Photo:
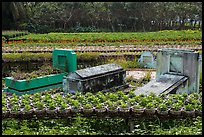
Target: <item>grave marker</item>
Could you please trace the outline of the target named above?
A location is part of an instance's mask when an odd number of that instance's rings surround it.
[[[155,62],[153,54],[150,52],[143,52],[141,55],[140,59],[138,60],[139,64],[143,65],[145,68],[156,68],[156,62]]]

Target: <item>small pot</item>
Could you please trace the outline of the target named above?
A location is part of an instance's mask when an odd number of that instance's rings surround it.
[[[81,108],[71,108],[71,113],[75,114],[81,112]]]
[[[169,112],[170,115],[173,116],[181,116],[181,112],[183,111],[180,110],[176,110],[170,109]]]
[[[36,116],[40,118],[41,117],[47,116],[46,115],[46,109],[45,108],[41,110],[36,109],[34,112],[36,115]]]
[[[7,109],[6,111],[2,111],[2,119],[8,118],[10,113],[9,112]]]
[[[46,109],[46,113],[48,117],[53,118],[55,118],[57,115],[57,110],[56,109],[52,110]]]
[[[135,115],[142,115],[144,112],[144,108],[137,108],[139,109],[132,108],[132,113]]]
[[[61,117],[67,118],[67,117],[71,116],[71,109],[67,108],[68,109],[60,109],[58,112],[58,116]]]
[[[118,115],[118,108],[115,108],[111,109],[107,108],[107,116],[110,117],[114,117]]]
[[[145,108],[145,111],[144,109],[145,114],[150,115],[154,115],[156,111],[155,108],[151,108],[149,109]]]
[[[169,112],[169,109],[168,109],[164,111],[159,110],[161,109],[157,109],[157,114],[160,116],[168,116]]]
[[[195,117],[195,109],[194,109],[190,111],[186,111],[185,108],[182,112],[182,116],[187,117]]]
[[[118,112],[119,116],[125,117],[129,117],[130,113],[130,108],[118,108]]]
[[[18,118],[18,112],[10,111],[9,114],[9,118]]]
[[[87,109],[82,108],[81,110],[83,111],[81,111],[84,115],[88,115],[93,114],[94,110],[93,108]]]
[[[106,116],[108,111],[107,108],[103,108],[105,107],[99,109],[95,108],[95,112],[98,118],[99,117],[105,117]]]
[[[198,116],[202,116],[202,110],[196,109],[195,110],[195,115]]]

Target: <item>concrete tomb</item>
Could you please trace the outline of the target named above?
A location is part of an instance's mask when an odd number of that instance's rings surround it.
[[[154,57],[152,53],[150,52],[143,52],[141,55],[141,56],[138,61],[138,63],[142,65],[146,68],[156,68],[156,60],[155,62]]]
[[[171,93],[180,93],[185,92],[189,94],[195,92],[199,92],[199,84],[200,72],[199,57],[199,53],[192,50],[171,49],[159,49],[157,55],[157,56],[156,79],[151,81],[147,84],[144,86],[137,89],[136,89],[135,93],[138,95],[139,94],[148,94],[151,92],[153,92],[157,94],[166,93],[166,94]]]

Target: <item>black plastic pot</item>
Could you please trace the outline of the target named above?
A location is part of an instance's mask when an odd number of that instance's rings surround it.
[[[149,109],[145,108],[144,111],[145,114],[151,116],[151,115],[155,115],[156,110],[154,109],[156,108],[151,108]]]
[[[94,111],[94,108],[87,109],[83,108],[81,109],[81,113],[87,116],[92,115]]]
[[[130,108],[118,108],[118,112],[119,116],[124,117],[129,117],[130,115]]]
[[[202,116],[202,110],[195,109],[195,115],[198,116]]]
[[[9,114],[9,118],[18,118],[19,115],[18,112],[10,111]]]
[[[48,117],[53,118],[57,117],[57,109],[52,110],[46,109],[46,113]]]
[[[184,109],[182,112],[182,116],[185,117],[195,117],[195,110],[187,111]]]
[[[176,110],[170,109],[169,111],[169,115],[175,117],[180,117],[181,116],[181,112],[183,111],[179,110]]]
[[[110,117],[114,117],[119,115],[119,113],[118,110],[119,112],[118,108],[111,109],[107,108],[107,115]]]
[[[57,114],[58,114],[59,117],[67,118],[67,117],[71,116],[71,109],[67,108],[68,109],[60,109]]]
[[[106,116],[108,112],[107,113],[107,108],[103,108],[99,109],[95,108],[95,113],[97,116],[98,117],[105,117]]]
[[[2,119],[4,119],[8,118],[10,113],[8,112],[10,111],[2,111]]]
[[[37,108],[36,111],[34,111],[36,115],[36,116],[40,118],[46,116],[46,109],[38,110]]]
[[[158,115],[161,116],[168,116],[169,114],[169,109],[168,109],[164,111],[160,110],[161,109],[156,109]]]
[[[144,108],[139,108],[137,109],[133,108],[131,109],[132,111],[133,116],[139,116],[143,114],[144,112]]]

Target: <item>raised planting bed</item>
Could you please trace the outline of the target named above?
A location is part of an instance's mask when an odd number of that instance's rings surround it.
[[[50,66],[43,66],[42,69],[28,73],[19,72],[15,72],[11,73],[11,77],[5,77],[5,81],[6,87],[4,90],[6,92],[16,93],[18,95],[33,93],[48,89],[62,87],[62,83],[63,75],[64,77],[67,73],[59,71],[59,70],[52,69]],[[42,74],[39,73],[41,72]]]

